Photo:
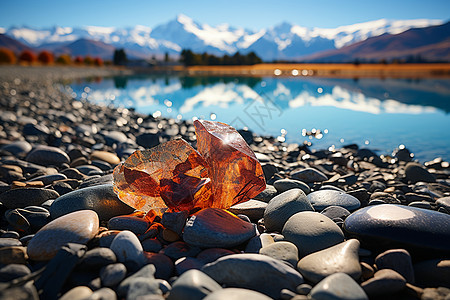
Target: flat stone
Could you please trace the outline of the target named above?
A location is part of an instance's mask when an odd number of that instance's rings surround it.
[[[143,266],[146,262],[146,259],[144,255],[142,246],[139,240],[135,234],[130,231],[125,230],[117,234],[113,240],[111,244],[110,248],[116,255],[118,262],[126,263],[131,263],[139,268]]]
[[[406,284],[406,280],[398,273],[393,270],[389,269],[383,269],[375,272],[374,277],[363,282],[361,286],[366,293],[369,297],[373,297],[385,295],[390,295],[400,291],[404,288]]]
[[[111,249],[104,247],[97,247],[88,251],[87,251],[81,260],[78,264],[77,268],[81,270],[98,270],[103,267],[118,262],[115,253]]]
[[[30,269],[25,265],[21,264],[8,264],[8,265],[0,267],[0,282],[7,282],[20,277],[27,275],[31,273]]]
[[[162,249],[162,243],[156,238],[148,238],[150,239],[145,239],[145,240],[141,242],[144,251],[148,252],[152,252],[157,253]]]
[[[408,162],[405,168],[405,174],[406,180],[407,180],[412,183],[423,182],[435,182],[436,180],[434,176],[430,173],[429,173],[427,169],[420,164],[415,162]]]
[[[395,271],[401,275],[405,278],[408,283],[414,284],[414,271],[410,254],[406,250],[402,249],[390,249],[378,255],[375,259],[375,264],[378,270],[385,269],[391,269]]]
[[[26,161],[40,165],[45,166],[51,165],[60,166],[63,164],[70,164],[70,158],[65,152],[58,148],[44,145],[40,145],[27,154],[27,158],[26,156]]]
[[[113,178],[112,174],[108,174],[98,177],[90,178],[81,183],[79,187],[81,189],[88,187],[106,184],[112,184],[113,180]]]
[[[114,144],[122,143],[126,142],[128,138],[123,132],[119,131],[109,131],[111,132],[106,132],[104,133],[104,137],[105,141],[108,146],[112,146]]]
[[[333,220],[334,219],[339,218],[343,220],[345,220],[351,213],[346,209],[340,206],[328,206],[328,207],[321,211],[320,213],[328,217]]]
[[[444,197],[440,198],[435,202],[438,207],[442,207],[450,211],[450,196],[448,197]]]
[[[31,260],[40,261],[44,261],[49,260],[55,256],[62,246],[68,243],[72,243],[85,244],[95,236],[99,229],[99,220],[97,215],[94,211],[88,210],[84,210],[67,214],[52,221],[40,229],[27,245],[27,254]]]
[[[253,197],[253,199],[262,201],[267,203],[278,193],[274,186],[272,185],[267,184],[265,190],[264,190],[259,194],[257,196]]]
[[[144,252],[144,254],[146,257],[146,263],[152,265],[156,266],[156,271],[154,275],[156,278],[168,280],[172,275],[174,270],[174,264],[172,260],[167,256],[163,254],[158,253]]]
[[[239,288],[226,288],[219,290],[215,291],[205,297],[204,300],[259,300],[268,300],[273,299],[261,293],[252,290]]]
[[[255,254],[248,254],[244,253],[225,256],[211,263],[204,266],[201,270],[219,283],[228,287],[235,287],[255,290],[273,298],[278,298],[282,289],[288,289],[295,292],[297,286],[303,282],[302,276],[292,268],[280,261],[265,255]]]
[[[59,174],[54,174],[44,175],[36,177],[34,177],[26,182],[33,182],[40,181],[45,185],[49,185],[53,183],[55,181],[68,179],[66,178],[68,177],[63,174],[57,173]]]
[[[307,198],[304,192],[300,189],[295,188],[286,191],[276,196],[270,200],[264,212],[264,225],[268,231],[276,231],[280,232],[288,219],[293,215],[299,212],[304,211],[314,211],[314,209]]]
[[[300,189],[306,194],[307,194],[311,191],[310,190],[309,186],[305,183],[301,181],[292,179],[279,179],[274,182],[273,185],[279,193],[282,193],[288,190],[295,188]]]
[[[60,195],[55,191],[50,189],[40,188],[15,188],[0,194],[0,202],[6,207],[11,209],[16,208],[23,208],[27,206],[34,205],[40,205],[46,201],[50,199],[57,199]]]
[[[120,158],[114,153],[109,152],[105,151],[93,151],[90,155],[90,159],[93,160],[98,160],[106,162],[113,166],[118,164],[119,162],[120,164]]]
[[[270,234],[266,233],[263,233],[250,239],[246,246],[245,251],[247,253],[259,253],[260,249],[271,244],[275,243],[274,239]]]
[[[299,180],[306,183],[322,182],[328,180],[328,177],[322,172],[316,169],[312,168],[305,168],[305,169],[292,173],[291,176],[295,179]]]
[[[361,266],[360,266],[358,253],[360,244],[358,240],[354,239],[349,240],[326,249],[312,253],[306,256],[299,261],[297,267],[298,271],[309,281],[313,283],[317,283],[327,277],[335,273],[344,273],[350,276],[355,280],[359,279],[361,275]]]
[[[138,278],[142,278],[151,280],[155,280],[154,273],[155,275],[155,266],[150,264],[146,265],[141,268],[135,273],[123,280],[119,285],[116,290],[119,297],[125,297],[127,294],[131,286],[131,284],[134,280]]]
[[[283,227],[282,233],[286,240],[295,244],[298,249],[300,258],[317,251],[322,250],[340,243],[344,241],[344,235],[340,228],[329,218],[319,213],[315,212],[303,211],[305,212],[300,212],[290,217]]]
[[[309,295],[309,298],[317,300],[368,300],[368,297],[364,291],[357,282],[348,275],[344,273],[335,273],[327,277],[314,286]]]
[[[445,287],[450,288],[450,259],[433,259],[419,262],[414,265],[415,279],[416,285],[423,287]]]
[[[26,251],[26,247],[18,246],[10,246],[8,247],[0,247],[0,264],[27,264],[28,255],[27,255]]]
[[[151,148],[159,144],[160,144],[160,134],[158,133],[142,133],[136,136],[136,143],[141,146],[145,148]]]
[[[253,237],[256,233],[253,225],[240,219],[234,215],[222,209],[208,208],[200,211],[196,214],[190,217],[184,229],[183,237],[184,241],[194,246],[205,248],[230,248],[241,244]]]
[[[136,234],[137,235],[145,233],[148,228],[150,225],[148,221],[147,221],[143,218],[135,216],[129,215],[124,215],[122,216],[118,216],[111,218],[108,222],[108,229],[113,230],[128,230]]]
[[[201,249],[195,246],[190,245],[185,242],[181,241],[177,241],[177,242],[172,243],[160,251],[160,253],[164,254],[174,260],[176,260],[182,257],[194,257],[200,253]]]
[[[89,209],[95,211],[101,220],[107,221],[113,217],[120,215],[124,215],[132,213],[134,209],[122,202],[114,192],[112,184],[102,184],[80,189],[70,192],[59,197],[54,201],[50,208],[51,217],[54,218],[61,216],[74,211]]]
[[[159,288],[159,284],[158,280],[146,278],[140,277],[141,278],[136,278],[130,281],[130,286],[127,293],[126,298],[128,300],[140,299],[144,297],[162,296],[162,292]],[[165,298],[157,298],[162,300]]]
[[[416,250],[425,255],[430,254],[430,250],[442,251],[448,253],[450,252],[450,215],[434,211],[406,206],[389,204],[380,204],[382,205],[371,206],[360,209],[349,216],[344,223],[344,228],[347,233],[352,236],[356,236],[363,244],[365,248],[374,249],[388,249],[396,247],[408,250],[410,252]]]
[[[12,238],[0,238],[0,248],[6,247],[17,246],[22,246],[22,244],[18,239]]]
[[[236,253],[228,249],[218,248],[209,248],[200,252],[196,257],[199,260],[205,264],[210,263],[216,260],[221,257],[228,255],[234,254]]]
[[[181,275],[187,271],[194,269],[199,270],[206,264],[196,258],[192,257],[182,257],[175,261],[175,270],[177,275]]]
[[[100,274],[100,278],[103,286],[110,287],[112,287],[116,285],[122,281],[126,276],[127,272],[127,270],[124,264],[120,263],[113,263],[115,264],[110,264],[101,269]]]
[[[241,214],[248,216],[249,219],[252,220],[256,221],[262,218],[264,214],[264,212],[267,206],[267,203],[262,201],[251,199],[247,201],[233,206],[228,209],[231,212],[236,215]]]
[[[166,228],[171,230],[179,235],[181,235],[183,229],[185,225],[186,221],[189,216],[189,212],[185,211],[180,211],[178,212],[165,212],[162,217],[161,222],[162,225]]]
[[[293,266],[296,266],[299,259],[298,256],[298,252],[297,248],[293,243],[285,241],[280,241],[261,248],[259,253],[288,263]]]
[[[0,299],[16,299],[39,300],[39,296],[37,291],[32,281],[30,281],[25,284],[20,286],[11,287],[7,289],[4,289],[0,290]]]
[[[209,294],[215,291],[222,289],[220,285],[210,277],[204,273],[198,270],[189,270],[184,273],[173,283],[172,288],[168,297],[166,298],[169,300],[197,300],[203,299]]]
[[[26,141],[15,141],[3,146],[0,149],[4,151],[6,151],[12,154],[17,157],[26,154],[33,149],[32,148],[31,144]]]
[[[326,208],[330,206],[339,206],[344,208],[350,211],[353,211],[359,208],[361,204],[358,199],[350,195],[345,193],[332,190],[321,190],[310,193],[307,197],[316,211],[321,211]]]
[[[60,299],[61,300],[83,300],[87,298],[93,294],[93,292],[89,287],[85,286],[77,286],[66,292]]]

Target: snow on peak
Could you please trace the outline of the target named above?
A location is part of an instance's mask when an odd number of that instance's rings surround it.
[[[189,25],[187,24],[191,25],[189,24],[194,24],[194,23],[193,19],[183,14],[178,14],[176,19],[179,23]]]
[[[6,31],[6,29],[2,27],[0,27],[0,34],[4,34]]]

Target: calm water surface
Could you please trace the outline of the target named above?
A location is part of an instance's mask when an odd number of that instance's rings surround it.
[[[221,121],[232,125],[237,128],[246,127],[258,134],[277,136],[289,142],[301,143],[307,141],[312,142],[312,148],[320,149],[334,146],[337,147],[354,142],[360,146],[378,150],[378,154],[387,154],[400,145],[404,145],[422,162],[439,156],[450,161],[450,80],[369,79],[354,80],[350,79],[288,78],[153,77],[117,77],[94,82],[78,82],[71,85],[78,98],[86,98],[97,103],[112,104],[123,107],[132,107],[142,113],[182,119],[198,118]],[[315,137],[307,135],[312,132],[316,131]]]

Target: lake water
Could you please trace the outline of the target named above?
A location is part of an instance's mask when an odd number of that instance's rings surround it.
[[[236,129],[246,127],[258,134],[275,136],[287,142],[301,143],[305,141],[311,142],[313,149],[336,147],[351,143],[355,143],[362,147],[378,150],[378,154],[387,154],[400,145],[405,145],[421,162],[439,157],[450,161],[450,79],[424,79],[420,80],[406,79],[326,79],[310,77],[237,78],[229,77],[153,77],[135,76],[131,77],[105,78],[95,81],[75,82],[71,86],[78,98],[86,98],[97,103],[112,104],[123,107],[132,107],[141,113],[181,119],[199,118],[224,122],[233,125]]]

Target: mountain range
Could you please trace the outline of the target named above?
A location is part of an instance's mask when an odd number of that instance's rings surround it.
[[[267,29],[253,30],[233,27],[227,24],[218,25],[214,27],[207,24],[201,24],[184,15],[178,15],[175,19],[152,28],[140,25],[128,28],[102,27],[95,26],[71,27],[55,27],[44,29],[25,27],[0,28],[0,46],[6,43],[14,46],[16,50],[26,48],[38,50],[50,50],[56,54],[67,53],[74,55],[92,55],[111,60],[115,48],[124,48],[129,58],[147,59],[153,56],[161,56],[167,53],[174,56],[178,55],[182,49],[190,49],[195,52],[206,52],[217,55],[232,54],[238,51],[244,54],[253,51],[265,61],[282,60],[295,61],[309,59],[317,61],[324,59],[339,61],[353,59],[359,55],[347,49],[375,38],[381,38],[388,39],[399,34],[405,34],[410,31],[435,27],[444,23],[440,20],[419,19],[415,20],[390,20],[384,19],[333,28],[309,28],[285,22]],[[440,39],[447,43],[447,47],[439,45],[448,55],[448,26],[439,33],[435,30],[433,34],[444,36]],[[423,42],[420,47],[430,46],[426,42],[426,34],[419,34]],[[373,50],[371,55],[365,54],[367,59],[380,58]],[[394,50],[395,44],[388,41],[383,41],[387,44]],[[318,53],[326,53],[332,57],[320,57]],[[345,50],[346,55],[332,52]],[[408,36],[403,35],[404,40],[408,40]],[[437,49],[434,55],[439,57]],[[410,38],[415,39],[414,32]],[[379,46],[380,52],[383,47]]]

